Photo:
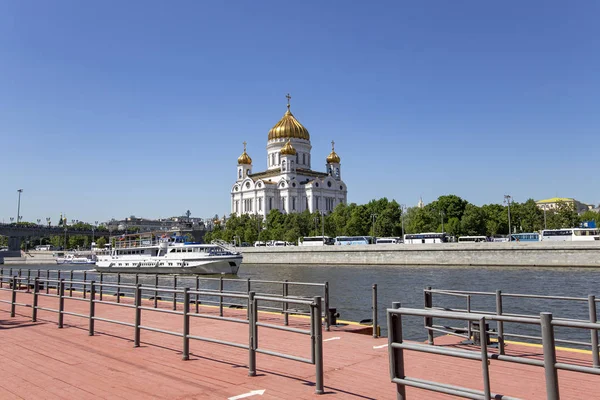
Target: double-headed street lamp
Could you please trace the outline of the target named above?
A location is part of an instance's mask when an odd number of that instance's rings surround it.
[[[23,189],[19,189],[17,190],[18,194],[18,206],[17,219],[17,223],[21,222],[20,221],[20,204],[21,194],[23,191]]]
[[[510,235],[512,234],[511,227],[510,207],[510,204],[512,197],[509,195],[504,195],[504,204],[505,202],[508,206],[508,219],[509,237],[509,242],[510,240]]]
[[[371,213],[372,223],[372,236],[375,237],[375,220],[377,216],[377,214],[373,213],[372,215]]]
[[[402,204],[400,205],[401,219],[402,237],[403,241],[404,239],[404,222],[403,220],[404,212],[407,208],[406,209],[406,205]]]
[[[46,221],[48,225],[48,228],[50,228],[51,224],[51,219],[50,217],[46,217]]]

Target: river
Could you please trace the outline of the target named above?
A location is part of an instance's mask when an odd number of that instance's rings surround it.
[[[349,267],[339,266],[261,265],[243,264],[238,275],[239,283],[228,281],[224,289],[245,290],[245,279],[299,282],[330,282],[330,307],[335,307],[343,320],[358,321],[371,318],[372,284],[378,284],[379,321],[385,334],[385,309],[397,300],[405,307],[423,308],[423,288],[430,286],[437,289],[448,289],[493,292],[499,288],[505,293],[537,294],[556,296],[570,296],[586,298],[590,293],[599,296],[600,269],[571,268],[509,267],[463,267],[355,266]],[[557,317],[588,319],[588,303],[542,299],[524,299],[504,298],[504,313],[537,314],[544,311],[551,312]],[[408,320],[404,333],[410,338],[422,340],[425,336],[422,318]],[[495,298],[474,296],[471,301],[471,309],[493,311],[495,306]],[[439,306],[466,308],[465,300],[435,294],[434,305]],[[570,329],[557,332],[557,337],[589,341],[589,332],[581,330]],[[290,287],[290,295],[316,296],[323,294],[320,288]],[[539,328],[513,325],[504,330],[527,334],[539,334]],[[24,269],[57,269],[56,265],[37,266],[20,266]],[[189,282],[189,278],[181,277],[180,284],[193,287],[193,282]],[[269,285],[253,285],[253,289],[260,291]],[[269,291],[280,293],[281,286],[271,287]],[[140,283],[151,283],[150,277],[140,278]],[[68,269],[81,270],[81,266],[67,267],[61,266],[63,270]],[[5,274],[8,274],[8,267],[4,266]]]

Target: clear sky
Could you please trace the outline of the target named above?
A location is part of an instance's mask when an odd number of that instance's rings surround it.
[[[600,121],[600,1],[429,1],[425,2],[273,1],[29,1],[7,0],[0,2],[0,162],[3,168],[0,190],[0,220],[17,216],[17,189],[24,188],[21,205],[23,220],[56,219],[64,211],[69,219],[92,221],[133,215],[152,218],[183,214],[188,208],[195,217],[230,213],[230,189],[236,178],[236,161],[246,140],[256,171],[265,170],[267,131],[285,114],[286,92],[292,95],[292,111],[311,133],[313,168],[322,171],[333,138],[342,161],[342,176],[348,187],[348,201],[360,203],[385,196],[412,206],[422,197],[426,203],[444,194],[456,194],[478,205],[502,201],[504,193],[519,201],[559,196],[598,204],[598,141]]]

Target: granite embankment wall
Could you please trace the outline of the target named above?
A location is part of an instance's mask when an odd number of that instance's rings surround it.
[[[264,247],[242,248],[245,264],[292,264],[315,265],[403,265],[450,266],[464,265],[469,266],[529,266],[552,267],[600,267],[600,242],[566,242],[560,243],[537,242],[533,243],[478,243],[468,244],[460,243],[403,245],[399,244],[313,247]]]
[[[0,263],[7,265],[20,265],[24,264],[41,265],[48,265],[56,263],[55,258],[52,251],[30,251],[26,253],[18,251],[13,251],[11,252],[4,252],[0,253]]]

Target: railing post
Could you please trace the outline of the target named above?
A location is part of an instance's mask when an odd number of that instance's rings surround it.
[[[95,296],[96,292],[95,285],[95,281],[91,281],[90,284],[89,310],[89,336],[93,336],[94,334],[95,311]]]
[[[190,323],[189,316],[189,288],[185,287],[183,290],[183,349],[182,360],[189,360],[189,338],[190,330],[189,321]]]
[[[219,296],[219,314],[222,318],[223,314],[223,296]],[[219,293],[223,293],[223,278],[221,277],[219,277]]]
[[[249,325],[249,367],[248,376],[256,376],[256,347],[255,334],[257,330],[256,324],[256,320],[254,312],[255,294],[254,292],[248,292],[248,303],[251,305],[248,307]]]
[[[177,309],[177,296],[176,292],[173,292],[173,297],[172,302],[173,300],[172,309],[175,310]],[[175,274],[173,277],[173,290],[176,290],[177,288],[177,277]]]
[[[4,287],[3,286],[4,280],[4,268],[0,267],[0,288]]]
[[[324,302],[325,314],[326,330],[330,332],[331,322],[331,316],[329,310],[330,306],[329,299],[329,284],[327,280],[324,284]]]
[[[372,331],[373,338],[378,338],[378,305],[378,301],[377,284],[373,284],[372,289],[372,315],[373,333]]]
[[[289,325],[288,307],[288,303],[284,301],[283,303],[282,301],[282,311],[284,315],[284,325],[287,326]],[[282,291],[283,297],[287,299],[289,287],[287,278],[283,283],[282,285],[283,293]]]
[[[31,271],[29,268],[27,271],[27,285],[26,292],[29,293],[30,291],[30,285]]]
[[[73,287],[74,271],[71,270],[69,276],[70,285],[69,286],[69,297],[72,297]]]
[[[58,328],[63,328],[64,314],[63,315],[64,309],[65,285],[65,284],[64,280],[62,277],[59,282],[58,289],[59,302],[58,323]]]
[[[83,298],[86,299],[86,290],[87,284],[86,286],[87,276],[87,271],[84,271],[83,274]]]
[[[252,305],[252,304],[249,298],[248,300],[247,309],[247,319],[250,320],[250,308]],[[248,296],[251,290],[251,282],[250,278],[247,278],[247,292]]]
[[[117,272],[117,286],[116,291],[117,299],[117,303],[120,303],[120,291],[121,277],[121,273],[119,272]]]
[[[314,308],[313,319],[315,327],[314,331],[315,339],[314,343],[315,349],[315,376],[316,374],[315,391],[316,394],[323,394],[324,390],[323,375],[324,375],[323,360],[323,347],[322,324],[322,301],[320,296],[314,296]]]
[[[134,347],[140,347],[140,336],[141,314],[141,303],[142,295],[141,284],[137,284],[135,291],[135,306],[134,339]]]
[[[392,348],[393,343],[403,343],[402,318],[401,314],[396,314],[387,312],[388,336],[388,347],[389,361],[390,379],[392,380],[396,378],[405,379],[404,360],[404,356],[403,349]],[[405,385],[398,383],[396,385],[396,396],[397,400],[406,400],[406,390]],[[392,309],[397,309],[401,308],[401,302],[392,302]]]
[[[499,354],[504,355],[505,353],[504,331],[503,328],[503,321],[497,321],[497,328],[498,334],[497,338],[498,342],[498,348]],[[496,315],[503,315],[503,309],[502,294],[501,290],[496,290]]]
[[[99,300],[102,301],[103,299],[103,279],[104,273],[102,272],[100,272],[99,277],[100,281],[99,294]]]
[[[135,281],[134,285],[138,286],[137,285],[139,282],[139,274],[137,273],[135,273]]]
[[[50,269],[46,270],[46,279],[45,286],[46,294],[50,293],[49,292],[49,287],[50,281],[49,283],[50,277]]]
[[[489,373],[489,369],[487,347],[487,334],[486,321],[485,317],[480,317],[479,322],[480,348],[481,356],[484,393],[485,400],[491,400],[491,393]]]
[[[600,357],[598,345],[598,329],[591,329],[591,340],[593,360],[593,364],[594,368],[600,368]],[[592,324],[597,322],[597,316],[595,296],[593,295],[588,295],[589,316],[589,320]]]
[[[468,340],[472,342],[470,343],[473,343],[472,329],[472,321],[469,319],[467,322],[467,328]],[[471,312],[471,295],[467,295],[467,313],[470,314]]]
[[[37,320],[37,313],[39,290],[39,277],[36,277],[34,281],[33,299],[32,310],[32,322],[36,322]]]
[[[434,337],[433,330],[429,329],[433,324],[433,317],[424,317],[424,324],[427,331],[428,340],[428,344],[433,345],[434,343]],[[433,306],[433,302],[431,290],[432,289],[429,285],[424,292],[424,307],[427,309],[431,309]]]
[[[199,299],[199,295],[200,294],[196,293],[195,296],[195,313],[198,314],[199,312],[199,303],[198,305]],[[198,293],[200,287],[199,284],[199,276],[196,276],[195,285],[195,289]]]
[[[158,290],[159,278],[158,274],[155,274],[155,285],[154,298],[154,302],[153,307],[156,308],[158,307]]]
[[[552,324],[552,314],[544,312],[540,314],[544,363],[546,386],[546,390],[547,400],[560,400],[559,392],[558,377],[556,366],[556,354],[555,347],[554,330]]]
[[[16,299],[17,281],[18,281],[17,277],[13,277],[12,282],[11,302],[11,306],[10,317],[15,317]]]

